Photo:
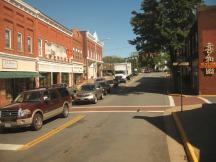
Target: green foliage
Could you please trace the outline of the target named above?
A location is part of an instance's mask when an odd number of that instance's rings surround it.
[[[103,57],[103,62],[106,63],[120,63],[125,62],[124,58],[116,56],[107,56]]]
[[[196,9],[198,5],[202,4],[202,0],[143,0],[141,7],[141,12],[139,13],[135,11],[132,12],[131,24],[133,28],[134,33],[137,35],[135,39],[129,41],[129,44],[136,45],[137,51],[144,53],[159,53],[164,50],[167,53],[172,54],[173,51],[180,49],[184,46],[184,41],[188,34],[190,29],[195,21],[195,15]]]

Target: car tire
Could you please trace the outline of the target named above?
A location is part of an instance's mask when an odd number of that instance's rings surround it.
[[[40,130],[42,128],[43,124],[43,118],[41,114],[40,113],[36,113],[33,118],[32,125],[33,130],[36,131]]]
[[[97,96],[96,95],[93,102],[95,105],[98,101]]]
[[[69,108],[67,104],[65,104],[63,108],[63,110],[62,114],[61,114],[63,118],[67,118],[69,114]]]

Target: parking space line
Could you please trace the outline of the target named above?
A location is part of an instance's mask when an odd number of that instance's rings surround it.
[[[198,98],[205,102],[206,103],[211,104],[213,103],[209,100],[200,96]]]
[[[171,108],[172,107],[176,106],[175,105],[175,103],[173,97],[169,95],[168,97]]]
[[[128,108],[153,108],[151,107],[156,108],[154,107],[159,108],[164,108],[168,107],[168,108],[173,106],[167,105],[153,105],[139,106],[140,105],[134,106],[127,106],[121,105],[123,106],[73,106],[72,109],[81,108],[85,109],[86,107],[86,109],[93,108],[123,108],[121,107]]]
[[[132,113],[133,112],[134,113],[141,112],[156,113],[162,113],[165,111],[148,111],[138,110],[140,111],[135,110],[127,111],[129,110],[123,111],[125,110],[121,111],[116,110],[118,111],[105,111],[101,110],[103,111],[77,111],[69,112],[73,114],[79,113],[77,114],[82,113]]]
[[[0,144],[0,150],[14,151],[19,149],[19,148],[23,147],[23,145],[11,144]]]
[[[26,150],[40,143],[49,138],[58,133],[64,129],[76,123],[85,117],[85,115],[79,115],[77,116],[71,120],[56,128],[41,136],[23,145],[23,146],[18,149],[19,150],[17,151]]]

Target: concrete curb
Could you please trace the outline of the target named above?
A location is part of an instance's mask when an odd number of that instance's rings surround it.
[[[176,112],[172,112],[172,115],[176,125],[181,136],[185,150],[188,158],[190,162],[198,162],[198,160],[195,154],[195,152],[193,146],[190,144],[186,134],[180,121],[180,120],[177,115]]]

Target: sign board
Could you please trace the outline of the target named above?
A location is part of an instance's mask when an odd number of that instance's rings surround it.
[[[201,63],[199,67],[204,70],[206,71],[204,71],[206,75],[211,75],[215,74],[216,64],[216,62],[213,60],[216,59],[212,56],[215,52],[213,43],[209,42],[208,42],[204,48],[204,52],[205,56],[204,62]]]
[[[17,61],[13,60],[9,60],[3,59],[2,62],[2,68],[5,69],[17,69],[18,67]]]
[[[66,48],[63,47],[63,46],[53,43],[46,42],[45,45],[45,54],[48,55],[50,54],[51,55],[57,56],[65,58],[67,57]]]

